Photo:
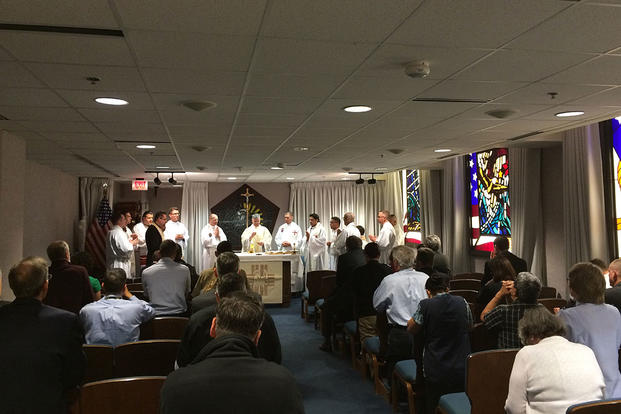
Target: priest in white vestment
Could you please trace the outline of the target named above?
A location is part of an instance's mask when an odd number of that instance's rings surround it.
[[[380,263],[390,265],[389,261],[390,253],[396,242],[396,236],[394,228],[388,220],[390,213],[386,210],[378,212],[377,218],[378,222],[381,226],[381,229],[378,236],[370,235],[369,236],[370,241],[378,244],[380,251]]]
[[[318,270],[328,270],[328,265],[327,248],[326,244],[327,240],[327,232],[319,221],[319,217],[316,213],[312,213],[309,217],[309,221],[310,225],[306,232],[305,252],[306,272]]]
[[[216,258],[215,254],[218,244],[223,241],[227,241],[226,233],[218,226],[218,216],[215,214],[210,214],[209,219],[209,223],[202,228],[200,239],[203,250],[202,261],[202,267],[201,271],[211,269],[215,266],[215,262]]]
[[[334,243],[334,247],[338,255],[346,253],[346,239],[350,236],[355,236],[362,239],[360,231],[354,222],[356,218],[352,212],[346,212],[343,217],[344,227],[339,235],[336,239]]]
[[[174,241],[182,247],[182,255],[185,256],[187,251],[187,242],[189,239],[189,234],[187,229],[185,225],[179,221],[180,219],[180,212],[177,207],[173,207],[169,209],[169,221],[167,221],[164,233],[165,239],[169,239]]]
[[[398,222],[396,215],[392,214],[390,214],[388,218],[388,220],[394,228],[396,237],[395,240],[395,246],[400,245],[405,245],[405,234],[403,228],[403,224]]]
[[[339,252],[335,245],[335,241],[343,231],[340,228],[340,218],[336,217],[332,217],[329,224],[330,228],[327,235],[328,240],[326,243],[327,247],[328,259],[328,269],[336,271],[336,266],[339,254]]]
[[[242,248],[242,252],[256,253],[257,252],[263,252],[271,248],[272,237],[268,229],[260,224],[261,218],[259,214],[252,214],[252,225],[245,229],[241,236]]]
[[[274,240],[278,250],[285,251],[289,251],[294,250],[298,251],[302,250],[304,237],[304,234],[301,229],[293,220],[293,216],[291,212],[285,212],[284,219],[285,223],[280,226],[274,236]]]
[[[107,269],[120,268],[124,270],[129,277],[131,270],[131,261],[133,257],[134,250],[134,246],[138,243],[138,239],[136,238],[130,240],[123,227],[127,221],[123,213],[115,212],[112,216],[111,220],[114,225],[107,235],[106,250],[106,264]]]

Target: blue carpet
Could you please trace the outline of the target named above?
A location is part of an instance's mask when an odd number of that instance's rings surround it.
[[[391,407],[384,399],[374,394],[373,383],[369,380],[364,380],[360,374],[352,369],[349,355],[345,358],[336,353],[330,354],[317,349],[323,341],[321,334],[315,330],[313,323],[306,323],[300,316],[300,298],[292,299],[290,308],[269,307],[268,311],[273,318],[277,327],[282,347],[283,363],[294,375],[304,400],[305,412],[309,414],[344,413],[392,413]]]

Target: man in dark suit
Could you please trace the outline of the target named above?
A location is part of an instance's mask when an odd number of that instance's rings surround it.
[[[48,292],[43,302],[47,305],[66,310],[78,314],[82,307],[87,304],[93,302],[94,296],[88,273],[85,267],[70,264],[70,258],[69,245],[64,241],[60,240],[51,243],[47,249],[47,254],[52,263],[49,269],[50,279]]]
[[[377,336],[376,325],[376,312],[373,306],[373,294],[385,276],[392,273],[392,269],[387,265],[379,262],[380,253],[379,246],[373,242],[367,244],[364,249],[364,253],[367,263],[354,271],[354,275],[352,279],[352,283],[354,294],[354,313],[358,320],[358,327],[361,344],[367,337]]]
[[[217,305],[222,299],[240,291],[246,293],[247,291],[245,274],[231,273],[226,273],[218,277],[216,299],[217,303],[209,306],[193,314],[185,330],[177,355],[177,363],[181,368],[194,362],[201,351],[213,338],[210,333],[212,321],[216,315]],[[270,361],[280,364],[282,359],[279,336],[273,320],[270,315],[266,313],[262,328],[262,334],[257,345],[258,351],[258,356]],[[222,258],[231,255],[237,257],[232,252],[219,255],[218,259],[221,263]]]
[[[161,392],[161,414],[206,412],[221,413],[253,413],[257,414],[288,413],[295,414],[304,412],[302,398],[294,378],[288,370],[281,366],[258,357],[257,345],[262,333],[261,328],[265,313],[262,305],[253,297],[240,291],[220,301],[216,316],[211,323],[210,332],[214,339],[202,349],[192,365],[177,370],[170,374],[165,382]]]
[[[8,276],[10,286],[16,297],[12,303],[0,308],[0,380],[2,386],[2,399],[0,403],[0,411],[10,413],[66,413],[66,405],[63,397],[65,392],[76,387],[80,382],[84,371],[85,359],[82,349],[82,336],[77,315],[69,312],[41,304],[48,291],[48,270],[46,261],[42,258],[28,257],[12,267]]]
[[[167,216],[166,212],[162,211],[158,211],[156,214],[153,222],[146,231],[145,238],[147,249],[146,268],[152,265],[154,261],[154,255],[156,251],[158,251],[163,240],[165,240],[164,231],[166,226]]]
[[[333,295],[327,298],[321,308],[322,313],[321,322],[321,331],[324,338],[324,343],[320,346],[320,350],[331,351],[332,320],[334,317],[338,321],[345,321],[353,319],[353,291],[352,280],[355,269],[365,264],[366,260],[361,247],[362,243],[361,239],[356,236],[349,236],[346,240],[346,248],[347,252],[339,256],[337,262],[336,285],[336,289]]]
[[[526,261],[520,258],[509,251],[509,241],[507,237],[499,236],[494,241],[494,250],[490,254],[490,260],[497,255],[504,255],[509,261],[515,271],[516,275],[522,272],[527,272],[527,265]],[[490,261],[486,261],[484,269],[484,276],[481,281],[481,285],[484,286],[489,280],[493,279],[493,277],[490,266]]]

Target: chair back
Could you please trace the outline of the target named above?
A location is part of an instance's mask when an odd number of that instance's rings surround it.
[[[554,313],[554,308],[557,307],[562,309],[562,308],[566,307],[567,303],[568,302],[564,299],[550,298],[547,298],[543,299],[538,299],[538,303],[539,303],[546,307],[550,312]]]
[[[115,361],[115,377],[121,377],[146,376],[165,376],[174,370],[174,365],[181,340],[175,340],[165,339],[163,340],[150,340],[128,343],[117,346],[114,351]]]
[[[321,277],[320,285],[319,294],[321,298],[326,298],[332,296],[332,295],[336,289],[336,274],[325,276]]]
[[[86,357],[86,368],[83,383],[98,381],[113,378],[115,377],[114,366],[114,349],[112,346],[104,345],[86,345],[85,343],[82,347]]]
[[[131,291],[143,291],[143,285],[140,281],[140,283],[127,283],[126,285],[128,290]]]
[[[137,291],[130,291],[131,293],[139,299],[144,301],[148,302],[149,300],[147,296],[144,291],[140,290],[141,291],[135,290]]]
[[[504,407],[508,393],[510,376],[514,360],[519,349],[504,349],[502,350],[493,350],[474,353],[469,355],[467,362],[466,387],[466,392],[471,402],[471,414],[477,414],[500,413],[504,412]]]
[[[485,274],[473,272],[469,272],[467,273],[463,273],[455,274],[452,279],[476,279],[480,281],[481,281]]]
[[[328,276],[336,275],[336,272],[331,270],[320,270],[316,271],[311,271],[307,273],[307,278],[306,282],[309,295],[308,303],[313,306],[317,299],[326,297],[320,296],[321,286],[321,281],[323,277]]]
[[[80,399],[80,413],[85,414],[145,414],[158,413],[160,406],[160,391],[165,380],[166,376],[147,376],[134,378],[120,378],[88,383],[81,388]]]
[[[577,404],[571,406],[567,408],[566,414],[604,414],[617,413],[621,412],[621,399],[605,400],[595,401]]]
[[[545,287],[542,287],[539,295],[539,298],[557,298],[557,292],[556,288],[547,286],[543,286]]]
[[[467,302],[476,302],[478,298],[478,291],[474,290],[468,290],[463,289],[459,290],[448,290],[451,295],[463,297]]]
[[[493,350],[497,348],[497,337],[495,332],[490,330],[482,323],[475,323],[469,332],[469,336],[471,348],[471,352],[473,353],[482,351]]]
[[[182,339],[186,327],[190,319],[186,317],[156,317],[151,320],[142,324],[140,328],[140,340],[161,339]]]
[[[449,281],[449,290],[472,290],[479,291],[481,288],[481,281],[477,279],[455,279]]]

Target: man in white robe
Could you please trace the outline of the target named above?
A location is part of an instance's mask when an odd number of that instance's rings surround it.
[[[325,230],[321,223],[319,223],[319,217],[316,213],[312,213],[309,217],[309,221],[310,225],[306,232],[305,252],[306,272],[318,270],[328,270],[328,265],[327,248],[326,244],[327,240],[327,235]]]
[[[131,224],[133,220],[131,212],[128,211],[124,213],[126,220],[125,225],[123,228],[127,235],[130,240],[137,239],[138,235],[133,232],[132,228],[130,228]],[[134,252],[132,253],[130,262],[131,266],[130,272],[126,274],[127,278],[132,279],[136,278],[136,261],[135,257],[138,250],[138,242],[134,246]]]
[[[380,262],[389,265],[389,261],[390,253],[396,242],[396,236],[394,228],[388,220],[390,214],[387,210],[383,210],[378,213],[377,218],[378,222],[381,226],[381,228],[378,236],[370,235],[369,236],[370,241],[378,244],[380,251]]]
[[[261,218],[259,214],[252,214],[252,225],[245,229],[241,236],[242,248],[242,252],[256,253],[257,252],[263,252],[270,249],[271,245],[272,237],[268,229],[260,224]]]
[[[125,215],[119,212],[115,212],[112,216],[111,220],[114,225],[107,235],[106,250],[106,259],[107,269],[122,268],[129,275],[131,268],[131,262],[134,251],[134,247],[138,242],[138,238],[129,239],[123,227],[125,226],[126,220]]]
[[[340,218],[336,217],[332,217],[329,224],[330,228],[327,235],[328,239],[326,243],[327,247],[328,259],[328,264],[329,270],[333,270],[336,271],[336,266],[339,254],[339,252],[335,245],[335,241],[342,232],[340,228]]]
[[[215,254],[218,244],[223,241],[227,241],[226,233],[218,226],[218,216],[215,214],[210,214],[209,219],[209,223],[202,228],[200,238],[203,249],[202,264],[202,270],[212,269],[214,267],[216,258]]]
[[[187,229],[185,225],[179,221],[180,219],[180,210],[176,207],[171,207],[168,214],[169,216],[169,220],[166,224],[164,233],[165,239],[169,239],[174,241],[182,247],[182,254],[184,257],[187,251],[187,242],[189,239],[189,234]]]
[[[293,217],[291,212],[285,212],[284,219],[285,223],[280,226],[274,236],[274,240],[278,250],[285,251],[289,251],[293,250],[300,251],[303,245],[304,235],[300,227],[293,221]]]
[[[362,239],[360,231],[354,222],[356,218],[352,212],[346,212],[343,217],[344,227],[342,231],[336,239],[334,243],[334,247],[338,256],[339,255],[346,253],[346,239],[350,236],[355,236]]]
[[[395,246],[398,245],[404,245],[405,243],[405,234],[403,228],[403,224],[398,222],[396,215],[392,214],[390,214],[388,218],[388,220],[394,228],[396,237],[395,242]]]

